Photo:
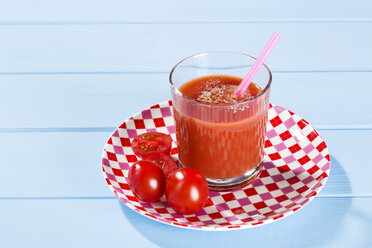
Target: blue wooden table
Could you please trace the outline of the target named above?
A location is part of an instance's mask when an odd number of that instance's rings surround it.
[[[372,5],[369,0],[255,1],[232,0],[228,1],[169,1],[77,0],[51,1],[1,0],[0,5],[0,220],[0,247],[258,247],[372,247],[372,176],[371,172],[372,108]],[[325,140],[331,153],[331,175],[326,185],[319,195],[303,209],[280,221],[251,229],[222,232],[191,231],[155,222],[134,212],[121,203],[107,187],[100,170],[100,156],[104,143],[115,127],[134,113],[148,106],[170,99],[168,75],[173,65],[186,56],[208,50],[234,50],[257,56],[274,31],[280,31],[282,38],[266,62],[273,72],[272,102],[291,110],[308,120],[319,132]]]

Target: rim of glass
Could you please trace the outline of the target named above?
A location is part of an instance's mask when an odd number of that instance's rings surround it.
[[[230,51],[206,51],[189,56],[183,59],[174,66],[171,71],[169,76],[169,80],[172,88],[175,92],[183,97],[192,101],[199,102],[197,103],[208,105],[223,105],[221,106],[240,104],[238,103],[243,103],[251,101],[265,94],[269,89],[271,85],[272,79],[272,74],[270,70],[266,64],[263,64],[263,68],[265,68],[269,75],[269,79],[267,84],[265,88],[258,94],[254,96],[242,100],[229,103],[211,103],[202,101],[189,97],[185,95],[175,87],[173,83],[172,78],[174,72],[182,63],[191,58],[202,55],[213,53],[222,53],[233,54],[242,55],[250,58],[254,60],[258,59],[254,57],[240,52]]]

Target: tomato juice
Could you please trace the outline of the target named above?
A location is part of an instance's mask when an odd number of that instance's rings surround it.
[[[263,149],[266,128],[267,114],[266,110],[262,108],[244,108],[244,103],[239,106],[231,106],[231,103],[244,100],[255,96],[263,90],[257,85],[252,83],[244,95],[237,97],[234,93],[242,78],[224,75],[211,75],[194,79],[182,85],[178,90],[184,95],[188,97],[204,103],[209,104],[217,104],[212,107],[217,107],[216,111],[212,113],[206,109],[194,107],[192,110],[184,105],[179,109],[175,108],[174,111],[179,158],[184,167],[190,167],[199,170],[206,178],[230,178],[242,175],[249,171],[254,169],[261,163],[264,154]],[[217,116],[212,117],[213,113]],[[175,106],[180,105],[176,103]]]
[[[236,96],[235,92],[242,79],[252,67],[256,60],[254,57],[238,52],[220,51],[214,51],[196,54],[182,60],[174,66],[169,76],[170,81],[178,151],[180,166],[198,170],[205,176],[210,190],[227,191],[242,187],[252,182],[259,174],[263,166],[264,144],[272,76],[268,67],[264,65],[260,68],[246,91],[243,95]]]

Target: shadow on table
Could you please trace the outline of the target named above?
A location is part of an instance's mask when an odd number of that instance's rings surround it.
[[[237,230],[221,232],[189,230],[158,223],[139,214],[130,209],[120,202],[123,213],[136,229],[146,238],[155,244],[161,247],[225,247],[255,247],[307,247],[311,245],[313,247],[326,246],[326,244],[332,242],[341,231],[341,222],[345,214],[351,206],[352,198],[324,198],[320,196],[316,198],[301,210],[288,217],[273,223],[251,229]],[[344,182],[338,190],[346,194],[350,194],[351,190],[348,178],[339,162],[333,157],[331,157],[331,173],[327,183],[324,189],[335,182]]]

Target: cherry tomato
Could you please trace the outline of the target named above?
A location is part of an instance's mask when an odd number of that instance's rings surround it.
[[[133,151],[138,157],[143,158],[143,157],[152,153],[156,153],[160,152],[161,153],[170,154],[172,140],[170,136],[166,134],[157,132],[149,132],[136,136],[134,139],[131,144]]]
[[[128,178],[130,187],[133,193],[137,199],[146,202],[154,202],[159,200],[164,193],[166,180],[162,169],[158,166],[152,162],[142,160],[135,163],[130,167],[129,172]]]
[[[144,157],[143,160],[147,160],[152,162],[156,164],[161,168],[162,168],[166,178],[174,171],[177,170],[178,167],[175,161],[169,155],[162,153],[153,153]]]
[[[208,185],[206,180],[202,174],[198,171],[194,169],[190,168],[182,168],[171,173],[167,180],[165,192],[167,200],[170,206],[176,211],[181,214],[193,214],[199,211],[203,207],[205,203],[208,198]]]

